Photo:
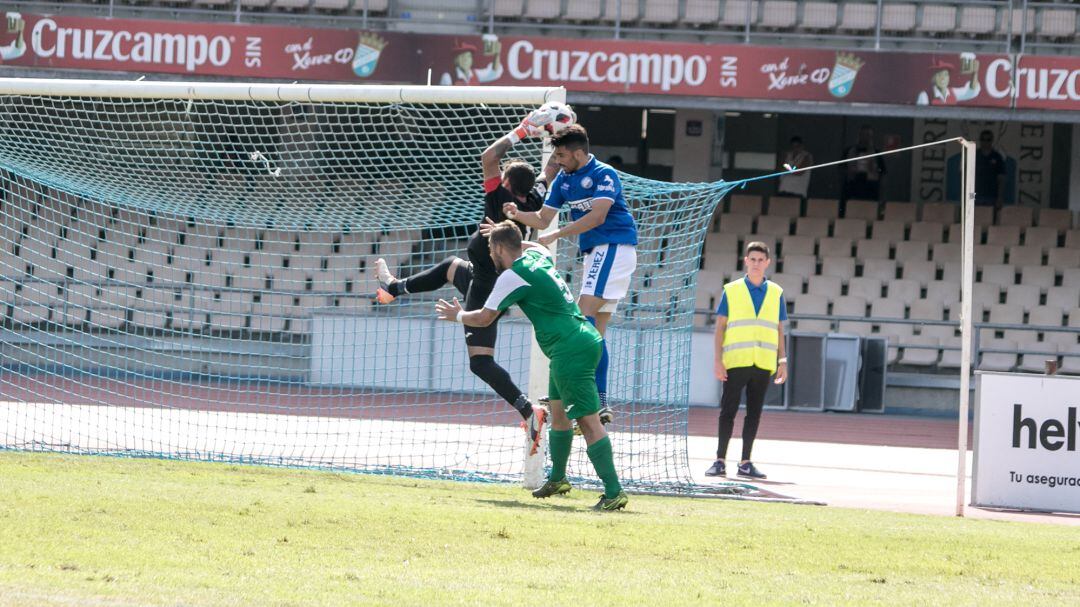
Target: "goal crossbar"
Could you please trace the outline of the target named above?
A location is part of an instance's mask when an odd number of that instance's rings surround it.
[[[0,78],[0,95],[30,95],[82,97],[213,100],[328,103],[333,102],[487,104],[511,105],[540,104],[550,101],[565,101],[565,89],[560,87],[434,86],[357,85],[208,82],[164,82],[78,79]]]

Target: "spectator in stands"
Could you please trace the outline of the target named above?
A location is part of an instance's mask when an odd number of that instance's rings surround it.
[[[979,134],[978,151],[975,160],[975,204],[979,206],[993,206],[1000,209],[1003,202],[1005,174],[1005,159],[999,152],[994,149],[994,134],[989,130],[984,130]]]
[[[747,244],[744,260],[746,276],[725,285],[717,310],[714,370],[716,378],[723,382],[719,420],[717,459],[706,472],[706,476],[726,476],[726,452],[744,389],[746,393],[746,408],[742,436],[742,455],[737,472],[738,476],[754,479],[767,478],[751,462],[751,452],[756,435],[770,378],[775,372],[775,384],[783,384],[788,373],[783,324],[787,320],[786,305],[782,287],[766,279],[765,273],[771,262],[770,251],[766,244],[754,241]]]
[[[879,156],[875,158],[865,158],[852,162],[844,164],[846,172],[841,198],[841,213],[845,207],[847,200],[854,199],[880,201],[881,191],[880,185],[882,177],[887,173],[883,158]],[[860,127],[857,143],[845,150],[844,158],[849,159],[874,154],[879,152],[874,143],[874,132],[871,126],[865,124]]]
[[[805,201],[807,197],[811,171],[780,176],[777,194],[795,196]],[[796,169],[811,166],[814,162],[812,154],[804,148],[802,138],[794,135],[790,140],[790,146],[784,157],[784,164],[786,169]]]

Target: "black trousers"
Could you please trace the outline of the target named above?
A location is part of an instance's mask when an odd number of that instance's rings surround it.
[[[717,459],[722,460],[726,458],[727,447],[733,432],[734,423],[744,389],[746,393],[746,410],[742,434],[742,461],[749,461],[756,436],[771,375],[770,371],[751,366],[727,369],[728,379],[724,383],[720,402]]]

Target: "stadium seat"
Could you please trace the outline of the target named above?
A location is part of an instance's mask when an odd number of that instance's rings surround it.
[[[889,259],[891,255],[890,243],[885,240],[878,240],[865,239],[856,241],[856,257],[858,261],[863,262],[869,259]]]
[[[989,322],[994,324],[1017,325],[1024,324],[1024,312],[1021,307],[1007,304],[995,304],[988,307],[989,313]],[[992,340],[998,338],[997,334],[1001,333],[1003,338],[1017,343],[1022,342],[1026,343],[1035,341],[1036,333],[1017,329],[993,329],[985,328],[980,330],[980,340]]]
[[[1024,228],[1034,225],[1034,210],[1032,207],[1020,206],[1006,206],[999,211],[999,215],[997,223],[1000,226],[1014,226]]]
[[[793,274],[775,273],[767,277],[769,280],[774,282],[782,287],[785,299],[790,302],[794,302],[803,292],[803,286],[806,279],[802,276]]]
[[[343,11],[346,9],[352,4],[352,0],[313,0],[312,7],[313,9],[329,11]]]
[[[799,315],[811,314],[814,315],[828,315],[828,310],[829,298],[824,296],[812,294],[808,294],[798,299],[794,306],[794,314]],[[826,333],[831,331],[831,322],[827,320],[807,319],[797,321],[796,328],[801,331],[808,331]]]
[[[602,17],[602,21],[612,22],[619,21],[625,23],[637,21],[640,15],[638,2],[630,2],[615,0],[606,0],[604,13]]]
[[[1062,271],[1062,281],[1061,286],[1068,287],[1080,287],[1080,268],[1067,268]]]
[[[195,5],[200,6],[214,7],[229,6],[233,6],[236,4],[235,0],[193,0]]]
[[[713,271],[721,271],[726,273],[736,270],[738,266],[738,258],[735,254],[729,253],[707,253],[703,258],[703,264],[702,269]]]
[[[956,282],[932,281],[926,285],[926,300],[938,302],[942,305],[946,306],[952,303],[958,302],[960,298],[960,287]]]
[[[1071,38],[1077,31],[1077,12],[1072,9],[1042,8],[1037,23],[1037,31],[1039,35],[1049,38]]]
[[[962,255],[961,254],[960,245],[956,243],[938,243],[932,245],[932,260],[942,267],[948,263],[960,263]]]
[[[958,220],[958,205],[954,203],[924,203],[922,206],[922,221],[938,223],[948,225],[955,224]]]
[[[576,0],[568,3],[563,17],[568,20],[586,22],[599,20],[602,12],[602,0]]]
[[[132,324],[147,329],[164,329],[167,325],[170,319],[170,311],[161,309],[163,310],[133,310],[131,320]]]
[[[1016,246],[1020,244],[1021,227],[1012,225],[997,225],[995,226],[990,226],[987,231],[986,245]]]
[[[847,200],[844,218],[863,219],[870,222],[878,221],[880,207],[879,203],[875,201],[859,200]]]
[[[844,238],[854,240],[862,240],[867,238],[867,224],[866,220],[860,219],[849,219],[845,218],[835,220],[834,225],[834,236],[838,238]]]
[[[896,249],[895,258],[900,264],[909,261],[927,261],[930,257],[930,250],[927,242],[915,241],[905,241],[897,242]]]
[[[89,323],[96,328],[117,329],[125,325],[127,318],[127,309],[123,308],[122,307],[96,307],[91,310]]]
[[[888,299],[897,301],[909,304],[922,297],[919,281],[903,279],[896,279],[887,282],[887,295]]]
[[[848,31],[867,31],[872,30],[876,27],[877,15],[877,5],[865,2],[844,2],[842,14],[838,29]]]
[[[1051,227],[1028,227],[1024,229],[1023,242],[1025,246],[1036,247],[1045,252],[1047,249],[1058,247],[1058,229]]]
[[[752,227],[753,217],[748,215],[730,214],[725,214],[721,216],[719,224],[719,232],[728,234],[745,235],[753,233]]]
[[[821,295],[830,298],[840,297],[842,290],[842,281],[839,277],[831,276],[811,276],[808,281],[807,293],[813,295]]]
[[[944,224],[921,221],[912,223],[911,225],[908,239],[914,241],[919,241],[934,244],[944,242]]]
[[[778,254],[785,256],[785,257],[794,255],[805,256],[815,256],[815,239],[805,236],[787,236],[781,239],[781,248]]]
[[[825,218],[811,217],[801,217],[796,220],[796,227],[795,234],[799,235],[808,236],[817,239],[823,238],[828,236],[829,224],[829,220]]]
[[[981,348],[984,350],[981,354],[981,359],[978,366],[979,370],[996,371],[1010,371],[1017,365],[1017,346],[1016,342],[1005,339],[992,339],[980,343]],[[1003,350],[1000,352],[985,352],[986,349]]]
[[[839,316],[866,317],[868,303],[865,298],[857,296],[848,295],[837,298],[833,300],[833,306],[832,315]]]
[[[1064,247],[1072,249],[1080,249],[1080,229],[1066,231],[1064,242]]]
[[[961,9],[958,26],[956,31],[967,34],[976,35],[986,35],[995,31],[997,18],[997,12],[995,7],[985,7],[969,5],[963,5]]]
[[[822,238],[819,243],[819,256],[823,258],[834,257],[846,257],[852,258],[853,248],[853,240],[849,238],[829,237],[831,238]]]
[[[882,297],[883,293],[882,280],[876,277],[863,275],[865,276],[853,278],[849,282],[848,295],[862,298],[868,301],[873,301]]]
[[[794,274],[802,276],[811,277],[816,274],[816,268],[817,264],[816,257],[812,255],[785,255],[780,260],[782,265],[782,269],[785,274]]]
[[[1052,307],[1057,307],[1064,310],[1068,310],[1080,307],[1080,286],[1062,286],[1060,287],[1052,287],[1047,290],[1046,299],[1046,305]]]
[[[925,335],[918,335],[905,338],[903,351],[899,359],[900,364],[915,366],[932,366],[937,364],[940,354],[940,341],[937,337]]]
[[[781,217],[798,218],[801,214],[801,208],[802,204],[799,198],[783,196],[773,196],[769,198],[768,213],[770,215]]]
[[[727,0],[724,3],[723,13],[720,23],[725,26],[732,27],[744,27],[748,21],[752,25],[756,24],[758,17],[759,6],[757,1],[750,2],[749,0]]]
[[[890,2],[883,5],[881,31],[896,33],[905,33],[910,32],[914,29],[916,22],[916,5],[907,3],[894,3]]]
[[[1056,273],[1054,267],[1042,266],[1024,266],[1020,268],[1021,276],[1021,284],[1032,288],[1037,292],[1045,291],[1055,285],[1056,277]]]
[[[803,15],[801,25],[802,28],[817,30],[832,30],[837,26],[838,10],[838,2],[819,2],[809,1],[803,3]]]
[[[1024,245],[1020,246],[1008,247],[1008,263],[1019,267],[1024,266],[1038,266],[1042,265],[1043,259],[1043,248],[1036,245]]]
[[[944,321],[945,306],[939,301],[928,299],[918,299],[910,303],[910,319],[917,320]]]
[[[790,0],[765,0],[763,4],[762,18],[759,24],[764,27],[778,29],[785,29],[794,27],[797,20],[797,2]]]
[[[991,245],[974,245],[974,259],[976,267],[981,267],[987,264],[1004,264],[1005,250],[1004,246],[998,245]]]
[[[868,277],[872,277],[879,280],[886,281],[896,278],[898,266],[896,260],[871,258],[864,261],[863,266],[863,276]]]
[[[987,206],[978,206],[974,209],[975,221],[975,226],[989,226],[994,224],[994,208]]]
[[[908,280],[912,280],[918,283],[923,287],[927,286],[930,282],[936,280],[936,276],[937,266],[935,262],[929,261],[908,260],[902,263],[901,268],[901,278]]]
[[[1017,271],[1015,267],[1010,264],[987,264],[982,267],[980,282],[984,283],[995,284],[1004,287],[1015,284]]]
[[[917,221],[917,205],[907,202],[886,202],[884,209],[884,214],[883,219],[887,221],[900,223],[906,226]]]
[[[922,18],[917,28],[920,32],[931,34],[949,33],[955,30],[957,24],[956,15],[956,7],[952,5],[932,4],[924,4],[923,9]]]
[[[972,296],[973,309],[983,310],[989,308],[989,306],[1001,303],[1003,289],[1000,285],[987,283],[977,283],[973,285]],[[980,316],[981,314],[975,315]]]
[[[311,3],[311,0],[273,0],[273,8],[284,10],[294,10],[305,9],[309,7]]]
[[[1059,328],[1063,326],[1063,310],[1061,307],[1050,305],[1032,307],[1029,312],[1029,324],[1040,327]]]
[[[885,319],[904,319],[904,303],[889,299],[880,299],[871,304],[871,316],[877,320],[877,334],[889,337],[889,353],[888,358],[890,364],[896,362],[898,355],[897,344],[902,340],[909,338],[913,333],[912,325],[905,323],[879,322]]]
[[[562,4],[561,0],[528,0],[524,16],[531,19],[546,20],[554,19],[560,15],[562,8]],[[655,14],[657,7],[662,7],[667,9],[667,19],[661,22],[668,23],[674,22],[678,16],[678,5],[671,0],[646,0],[646,15],[652,7]],[[673,12],[671,9],[671,4],[675,4]]]
[[[729,212],[741,215],[749,215],[755,217],[763,214],[763,200],[761,196],[757,195],[735,194],[730,196],[729,205]]]
[[[517,18],[521,17],[524,11],[524,0],[492,0],[490,6],[491,15],[500,18]]]
[[[252,9],[263,8],[267,8],[270,4],[272,0],[239,0],[242,7]]]
[[[902,222],[880,220],[873,222],[872,228],[872,236],[874,239],[883,240],[895,245],[900,242],[905,240],[905,227]]]
[[[1031,310],[1039,305],[1040,301],[1040,293],[1039,289],[1027,284],[1007,285],[1005,300],[1007,305],[1018,306],[1025,311]]]
[[[739,245],[739,236],[732,234],[709,234],[706,239],[704,249],[706,253],[718,253],[729,254],[738,256],[742,254]]]
[[[780,238],[791,234],[791,217],[764,215],[757,218],[757,227],[754,233],[757,235],[767,235]]]
[[[1020,363],[1017,368],[1017,371],[1033,373],[1044,373],[1046,368],[1046,362],[1051,359],[1057,362],[1058,358],[1058,348],[1057,344],[1050,342],[1040,342],[1036,344],[1030,344],[1020,347],[1024,350],[1036,350],[1041,352],[1037,354],[1024,351],[1021,352]]]
[[[1012,12],[1012,23],[1011,31],[1013,35],[1018,36],[1022,33],[1031,35],[1034,31],[1036,21],[1034,8],[1025,10],[1018,8],[1014,8]]]
[[[1039,212],[1037,225],[1041,227],[1051,227],[1063,231],[1071,229],[1073,225],[1072,211],[1065,209],[1057,209],[1041,208]]]
[[[839,217],[839,201],[834,199],[811,198],[807,202],[806,217],[820,217],[835,220]]]
[[[820,274],[824,276],[832,276],[839,277],[842,281],[846,282],[855,277],[855,259],[849,255],[844,256],[824,257],[822,259]]]
[[[685,13],[683,19],[683,23],[693,25],[712,25],[718,23],[720,16],[720,3],[713,0],[686,0],[685,5]],[[574,4],[573,1],[568,4]]]

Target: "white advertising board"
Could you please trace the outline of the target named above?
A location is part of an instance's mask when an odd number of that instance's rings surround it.
[[[1063,512],[1080,512],[1080,378],[1046,376],[1042,375],[980,372],[976,376],[976,404],[972,490],[972,505]]]

